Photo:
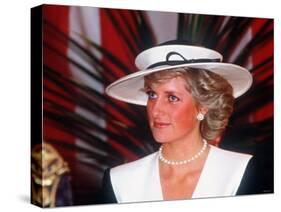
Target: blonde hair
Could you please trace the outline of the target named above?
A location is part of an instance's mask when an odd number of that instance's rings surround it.
[[[198,107],[206,107],[208,110],[206,115],[204,119],[200,123],[200,130],[201,136],[207,140],[213,140],[220,136],[221,136],[227,125],[230,117],[233,111],[234,100],[233,93],[233,89],[231,85],[224,78],[217,74],[212,72],[205,69],[200,69],[190,68],[184,67],[156,72],[149,75],[145,76],[145,88],[154,86],[156,84],[162,83],[169,79],[177,77],[183,77],[186,81],[187,89],[192,95]]]

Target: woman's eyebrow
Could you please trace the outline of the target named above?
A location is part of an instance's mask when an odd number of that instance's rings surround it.
[[[170,94],[182,95],[182,93],[177,91],[172,90],[168,90],[163,93]]]

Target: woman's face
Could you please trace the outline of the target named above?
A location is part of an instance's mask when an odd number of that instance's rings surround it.
[[[196,117],[199,111],[197,109],[195,101],[190,93],[186,90],[186,84],[185,80],[181,77],[174,77],[176,78],[169,79],[159,84],[155,84],[154,86],[147,89],[148,100],[147,105],[147,113],[150,127],[152,131],[154,137],[156,141],[160,143],[164,143],[178,141],[183,141],[187,138],[192,136],[195,133],[199,133],[199,123]]]

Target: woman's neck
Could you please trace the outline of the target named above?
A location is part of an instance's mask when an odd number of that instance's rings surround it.
[[[162,152],[166,159],[176,161],[184,160],[188,159],[192,157],[199,152],[202,148],[204,143],[203,144],[203,139],[199,133],[198,135],[188,136],[187,136],[183,139],[178,140],[169,142],[162,145]]]

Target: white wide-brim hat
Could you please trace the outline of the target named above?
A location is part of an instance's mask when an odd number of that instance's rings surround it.
[[[145,106],[147,103],[147,94],[143,91],[144,85],[144,76],[156,72],[164,70],[169,70],[173,71],[175,68],[186,67],[195,68],[194,72],[198,69],[205,69],[218,74],[228,81],[233,88],[233,96],[236,98],[245,93],[250,87],[253,80],[252,76],[248,70],[240,66],[234,64],[221,62],[222,60],[222,55],[215,51],[204,47],[185,45],[163,45],[159,46],[153,47],[142,52],[136,57],[135,64],[140,71],[124,76],[111,84],[107,87],[105,92],[112,97],[125,102]]]

